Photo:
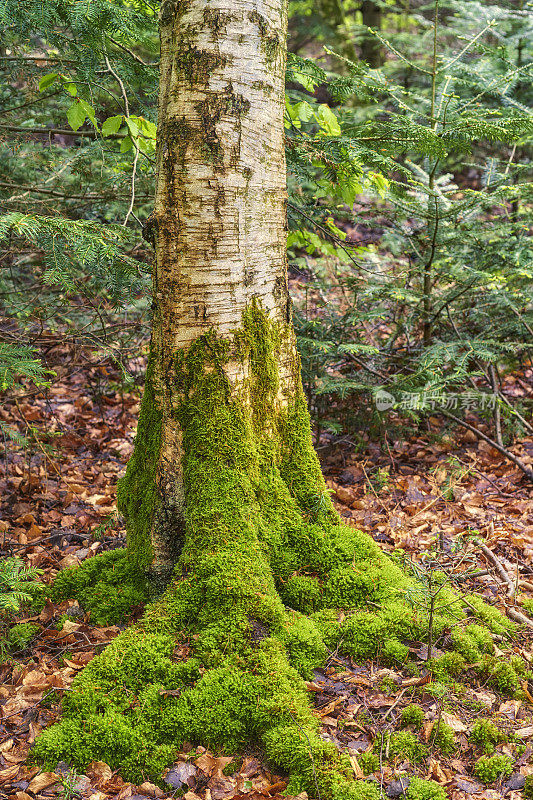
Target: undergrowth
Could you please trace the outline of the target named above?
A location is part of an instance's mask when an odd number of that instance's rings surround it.
[[[182,430],[187,535],[170,584],[161,597],[147,605],[143,618],[120,635],[78,675],[63,703],[63,719],[38,737],[33,757],[52,769],[61,759],[82,770],[90,761],[105,761],[130,781],[161,780],[161,772],[185,742],[232,754],[253,742],[261,746],[267,759],[290,774],[288,794],[307,793],[337,800],[376,800],[380,793],[374,783],[354,780],[349,760],[319,736],[319,721],[310,708],[305,682],[333,649],[354,659],[381,658],[401,664],[407,656],[406,642],[427,641],[429,617],[408,598],[416,593],[415,579],[388,557],[368,535],[341,524],[333,508],[310,439],[309,418],[301,389],[282,410],[279,406],[278,358],[289,331],[274,327],[257,306],[251,306],[231,346],[210,332],[177,355],[174,414]],[[452,652],[441,657],[439,679],[451,681],[468,664],[513,692],[512,663],[504,674],[493,654],[492,631],[504,636],[514,625],[477,597],[463,599],[444,588],[436,602],[432,618],[434,642],[453,625]],[[59,574],[54,595],[76,597],[95,621],[111,622],[146,597],[146,582],[131,549],[109,553]],[[153,469],[161,436],[154,430],[136,441],[136,452],[120,488],[123,510],[141,507],[132,494],[146,482],[138,469]],[[396,732],[387,743],[388,758],[405,756],[414,762],[424,759],[427,749],[412,732]],[[251,404],[231,392],[223,367],[229,359],[237,357],[250,366],[250,378],[243,390]],[[441,799],[443,791],[431,782],[412,780],[407,797]],[[152,409],[155,395],[148,389],[141,410],[140,431],[162,419]],[[128,520],[128,531],[149,536],[150,520]],[[419,714],[411,712],[402,724],[420,726]],[[450,748],[450,737],[439,732],[435,745]],[[191,653],[187,661],[179,660],[184,649]]]

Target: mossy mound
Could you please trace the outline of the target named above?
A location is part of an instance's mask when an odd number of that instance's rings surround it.
[[[422,726],[425,716],[424,711],[421,706],[415,704],[411,704],[403,709],[401,715],[401,727],[412,726],[415,730],[419,730]]]
[[[38,737],[33,756],[50,768],[62,759],[80,770],[93,760],[105,761],[131,781],[160,780],[162,769],[186,741],[233,754],[252,741],[262,746],[268,760],[291,775],[288,794],[308,793],[338,800],[374,800],[379,792],[373,783],[354,782],[349,761],[319,736],[319,723],[310,706],[304,680],[323,664],[331,648],[357,659],[380,657],[400,663],[408,654],[405,642],[428,640],[428,615],[409,599],[417,595],[416,581],[385,555],[368,535],[341,524],[333,508],[310,439],[309,417],[301,388],[288,404],[281,404],[277,364],[291,352],[289,330],[271,325],[258,307],[252,306],[244,317],[242,330],[228,343],[208,333],[176,355],[173,372],[164,379],[172,389],[171,417],[181,430],[186,533],[170,585],[160,598],[148,605],[141,620],[118,637],[77,676],[63,704],[64,718]],[[93,608],[93,619],[107,621],[147,595],[145,577],[153,558],[153,529],[162,517],[161,499],[155,490],[163,416],[152,383],[158,379],[150,369],[142,405],[136,449],[119,490],[120,505],[128,520],[128,552],[112,552],[59,575],[56,594],[76,597],[85,608]],[[470,598],[467,606],[449,591],[440,592],[433,617],[433,641],[452,626],[464,625],[456,652],[490,659],[491,637],[486,628],[505,632],[511,625],[481,600]],[[411,733],[401,732],[392,736],[388,749],[401,755],[409,745],[413,761],[423,758],[422,745]],[[241,395],[230,387],[224,368],[232,359],[247,365]],[[434,785],[421,783],[410,790],[412,797],[441,797]]]
[[[486,755],[490,755],[494,752],[496,743],[505,740],[505,736],[491,720],[478,720],[473,727],[469,737],[470,741],[477,747],[481,749]]]
[[[95,558],[86,559],[80,567],[69,567],[58,574],[51,589],[51,600],[56,601],[67,598],[76,598],[84,610],[88,612],[91,621],[96,624],[105,626],[122,621],[132,608],[146,602],[149,595],[145,574],[132,562],[126,549],[119,549],[106,552]]]
[[[429,739],[429,744],[439,749],[443,755],[451,755],[454,751],[456,747],[455,735],[453,730],[449,725],[439,720],[433,727]]]
[[[501,778],[506,778],[510,776],[513,770],[514,761],[512,757],[498,753],[491,756],[484,755],[475,763],[473,771],[475,776],[485,784],[490,784]]]
[[[446,800],[447,795],[444,789],[434,782],[415,777],[410,780],[409,786],[406,792],[406,797],[410,800]]]

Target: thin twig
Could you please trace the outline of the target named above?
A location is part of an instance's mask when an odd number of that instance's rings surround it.
[[[533,621],[524,615],[520,612],[513,608],[507,608],[506,611],[508,617],[514,621],[533,629]]]
[[[135,201],[135,185],[137,170],[137,164],[139,156],[140,150],[138,144],[132,139],[133,144],[135,149],[135,155],[132,168],[131,187],[131,195],[128,210],[122,225],[126,228],[129,218],[132,214]]]
[[[136,54],[132,50],[115,39],[108,34],[106,34],[107,38],[116,46],[128,53],[134,60],[140,64],[145,67],[154,68],[158,67],[159,62],[148,63],[146,62]]]
[[[532,482],[533,480],[533,470],[530,470],[523,462],[507,449],[501,446],[495,441],[478,429],[460,418],[441,408],[438,412],[451,419],[458,424],[466,428],[474,433],[489,444],[506,458],[516,465]]]
[[[33,133],[47,135],[61,135],[73,137],[82,137],[94,139],[98,138],[98,131],[94,130],[80,130],[76,131],[67,129],[63,129],[39,127],[29,127],[10,125],[0,124],[0,129],[12,132],[25,133]],[[123,139],[128,134],[124,133],[115,133],[107,136],[106,139]]]
[[[123,99],[124,103],[124,109],[126,117],[130,117],[129,108],[129,104],[127,94],[122,80],[116,71],[112,68],[106,53],[104,57],[107,68],[110,73],[115,79],[119,85]]]
[[[383,716],[383,720],[385,720],[398,704],[405,693],[409,687],[404,687],[399,694],[393,704],[387,711]]]
[[[507,572],[498,558],[486,545],[479,541],[478,540],[478,545],[481,550],[489,561],[493,564],[501,578],[507,586],[507,595],[512,598],[515,594],[515,584]]]

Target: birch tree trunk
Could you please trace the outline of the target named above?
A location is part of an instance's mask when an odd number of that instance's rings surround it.
[[[284,326],[285,335],[276,352],[279,383],[275,404],[280,411],[296,393],[300,380],[292,328],[286,264],[286,176],[283,121],[287,15],[286,0],[165,0],[160,9],[161,57],[158,115],[157,178],[155,208],[146,233],[155,246],[153,321],[151,358],[135,453],[119,498],[128,523],[128,544],[133,558],[146,567],[149,561],[152,580],[168,581],[185,537],[185,495],[182,472],[182,435],[174,413],[177,393],[176,355],[209,330],[229,340],[242,325],[243,314],[253,301],[271,321]],[[246,392],[251,365],[244,359],[231,358],[223,367],[230,387],[244,405],[253,402]]]

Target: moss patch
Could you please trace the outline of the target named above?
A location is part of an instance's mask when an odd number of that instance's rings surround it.
[[[470,734],[469,738],[472,743],[483,751],[486,755],[490,755],[494,752],[495,746],[498,742],[502,741],[506,738],[492,721],[488,720],[478,720],[474,725]]]
[[[422,726],[425,717],[424,710],[418,705],[412,704],[402,709],[401,720],[401,727],[411,726],[418,731]]]
[[[525,784],[523,790],[523,795],[526,800],[533,800],[533,775],[526,776]]]
[[[496,780],[509,777],[513,770],[514,760],[509,756],[498,753],[490,757],[485,755],[480,758],[476,763],[473,771],[475,776],[485,784],[494,783]]]
[[[162,414],[156,401],[153,384],[153,370],[151,360],[147,372],[144,392],[140,411],[134,452],[128,464],[125,476],[119,481],[117,489],[117,501],[119,510],[128,521],[128,559],[133,567],[140,572],[147,570],[152,560],[151,532],[159,500],[157,489],[156,472],[160,454],[162,421]]]
[[[421,762],[426,756],[428,751],[426,746],[422,744],[417,736],[407,731],[400,731],[392,734],[385,734],[383,742],[383,749],[390,759],[394,759],[407,760],[414,764]]]
[[[291,775],[288,794],[308,793],[338,800],[373,800],[379,790],[369,782],[354,782],[349,761],[318,735],[319,720],[311,711],[304,680],[326,660],[328,647],[357,659],[379,657],[400,664],[409,653],[404,642],[427,641],[429,620],[419,604],[410,601],[421,588],[364,533],[340,524],[330,500],[310,438],[309,419],[301,386],[288,407],[280,407],[277,363],[287,354],[290,331],[272,324],[254,303],[244,315],[243,328],[228,342],[209,332],[178,353],[171,383],[172,414],[182,433],[186,537],[170,584],[161,597],[147,606],[142,620],[119,636],[77,676],[63,705],[63,720],[42,733],[35,746],[34,757],[51,768],[61,759],[82,770],[90,761],[103,760],[131,781],[160,780],[161,771],[185,741],[233,754],[251,742],[260,743],[271,762]],[[158,522],[155,478],[161,423],[149,381],[143,402],[135,453],[120,487],[120,506],[128,521],[128,551],[111,553],[60,574],[54,590],[58,596],[76,596],[87,609],[95,592],[99,611],[92,605],[94,621],[103,621],[123,592],[124,606],[144,595],[152,526]],[[463,638],[454,642],[459,659],[465,650],[489,658],[491,638],[482,627],[470,624],[460,599],[442,591],[434,615],[434,635],[463,624]],[[421,761],[428,750],[413,733],[401,730],[385,743],[389,756]],[[240,360],[247,376],[239,393],[232,390],[224,369],[231,360]],[[483,602],[472,604],[473,614],[492,629],[508,629]],[[439,797],[432,785],[421,782],[412,797]],[[124,597],[127,585],[140,594]],[[186,649],[191,657],[186,661],[179,660]],[[114,586],[112,601],[105,593]]]
[[[448,725],[440,720],[433,726],[429,739],[430,745],[436,747],[445,755],[451,755],[454,751],[456,747],[455,736],[453,729]]]
[[[433,781],[413,777],[410,782],[406,794],[407,800],[446,800],[447,794],[443,788]]]
[[[86,560],[78,567],[69,567],[58,574],[51,589],[52,600],[57,601],[66,598],[76,598],[84,610],[89,613],[90,620],[99,625],[109,625],[123,620],[132,607],[145,602],[148,597],[148,588],[143,571],[138,568],[136,559],[132,559],[126,550],[121,549],[107,552]]]

